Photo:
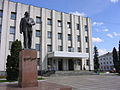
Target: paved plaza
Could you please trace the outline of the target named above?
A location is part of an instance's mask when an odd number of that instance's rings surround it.
[[[82,76],[67,76],[63,77],[65,76],[57,77],[48,77],[45,79],[49,82],[53,82],[58,84],[65,85],[73,87],[73,90],[120,90],[120,76],[116,76],[104,75],[84,75]]]

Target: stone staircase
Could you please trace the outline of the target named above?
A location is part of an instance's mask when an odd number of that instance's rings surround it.
[[[73,76],[86,75],[96,75],[96,73],[92,71],[56,71],[55,74],[51,74],[50,77],[54,77],[63,76]]]

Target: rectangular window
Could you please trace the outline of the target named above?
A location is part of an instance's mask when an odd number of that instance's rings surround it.
[[[52,45],[47,45],[47,50],[48,52],[52,52]]]
[[[80,42],[80,35],[77,36],[77,41]]]
[[[90,61],[88,60],[86,60],[86,65],[89,66]]]
[[[3,15],[3,10],[0,10],[0,17],[4,16]]]
[[[67,22],[67,27],[70,28],[71,28],[71,23],[69,22]]]
[[[9,51],[11,49],[12,43],[14,41],[9,41]]]
[[[63,47],[62,46],[58,46],[58,51],[63,51]]]
[[[41,17],[36,16],[36,23],[40,24],[41,22]]]
[[[2,30],[2,25],[0,25],[0,34]]]
[[[68,34],[68,40],[71,41],[72,39],[72,35],[70,34]]]
[[[68,47],[68,52],[72,52],[72,47]]]
[[[40,51],[40,44],[36,44],[35,47],[37,51]]]
[[[47,20],[47,24],[50,25],[52,25],[52,19],[48,18]]]
[[[16,13],[15,12],[11,12],[11,18],[12,20],[16,20]]]
[[[15,34],[15,27],[14,26],[10,26],[10,34]]]
[[[88,42],[88,37],[85,37],[85,41]]]
[[[62,33],[58,33],[58,39],[62,39]]]
[[[58,20],[58,27],[61,27],[62,25],[62,21]]]
[[[53,32],[49,31],[46,33],[48,34],[48,38],[52,38],[52,33]]]
[[[79,53],[80,51],[81,53],[81,48],[80,47],[77,48]]]
[[[80,24],[77,24],[77,30],[80,30]]]
[[[36,30],[36,37],[40,37],[41,35],[41,34],[40,30]]]
[[[86,53],[89,53],[89,49],[87,47],[86,49]]]
[[[87,30],[88,32],[88,26],[86,25],[84,27],[86,32]]]

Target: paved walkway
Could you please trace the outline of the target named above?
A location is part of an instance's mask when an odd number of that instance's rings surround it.
[[[65,85],[73,87],[73,90],[120,90],[120,76],[115,76],[99,75],[85,75],[87,76],[83,75],[85,76],[68,76],[62,77],[64,76],[60,77],[48,77],[45,79],[49,82],[53,82],[59,84]]]
[[[52,83],[44,81],[39,81],[38,83],[38,87],[34,87],[20,88],[18,87],[18,83],[16,82],[7,84],[5,83],[0,83],[0,90],[72,90],[72,88],[68,86],[56,84],[57,83]]]

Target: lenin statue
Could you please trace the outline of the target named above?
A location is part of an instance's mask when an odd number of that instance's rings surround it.
[[[33,19],[31,18],[30,17],[29,13],[27,12],[25,12],[24,17],[21,19],[20,24],[20,33],[21,35],[23,31],[24,41],[24,48],[30,49],[31,48],[32,40],[32,26],[36,24],[35,23]]]

